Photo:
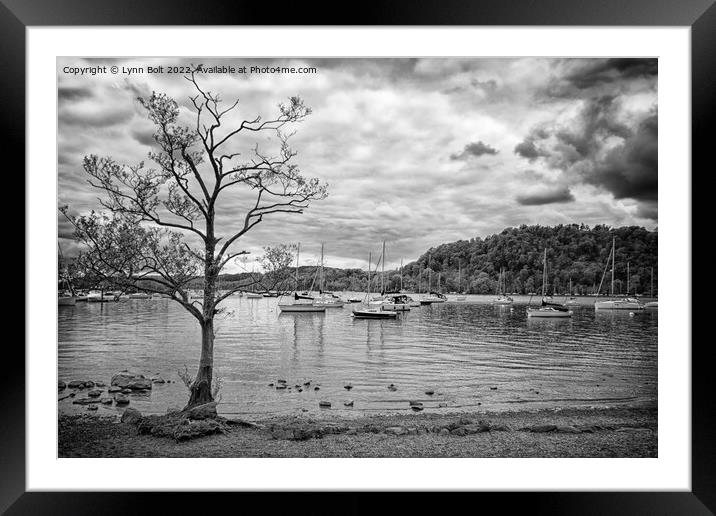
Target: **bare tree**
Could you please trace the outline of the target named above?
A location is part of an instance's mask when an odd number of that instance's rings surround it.
[[[190,97],[195,124],[192,128],[179,123],[179,104],[164,94],[154,92],[147,98],[137,98],[156,127],[154,138],[158,149],[148,154],[157,167],[149,169],[144,162],[133,165],[119,164],[109,157],[85,156],[83,164],[91,185],[103,193],[100,203],[105,210],[78,216],[71,215],[67,206],[60,209],[74,226],[76,238],[86,246],[80,261],[85,269],[120,288],[134,288],[141,291],[166,293],[196,318],[201,328],[201,352],[198,370],[190,389],[190,397],[186,408],[212,401],[214,317],[222,300],[248,285],[240,284],[225,292],[217,291],[217,278],[227,263],[247,252],[234,249],[240,238],[270,215],[281,213],[302,213],[312,201],[325,198],[328,187],[316,178],[306,179],[293,161],[296,153],[289,145],[288,127],[305,119],[311,112],[300,97],[291,97],[288,102],[279,104],[277,112],[267,120],[258,116],[238,122],[227,129],[227,115],[237,115],[238,100],[226,106],[216,94],[203,90],[193,73],[186,77],[197,95]],[[225,235],[217,235],[216,212],[224,193],[239,189],[249,200],[243,218]],[[238,145],[245,135],[258,136],[266,131],[276,136],[277,148],[272,152],[263,152],[256,141],[249,158],[242,158]],[[190,280],[203,276],[203,300],[191,300],[186,292]]]
[[[264,247],[264,254],[259,261],[262,267],[264,274],[261,282],[264,290],[269,291],[280,289],[284,289],[287,282],[291,277],[291,272],[290,268],[293,262],[297,248],[297,244],[280,244],[276,246],[268,246]]]

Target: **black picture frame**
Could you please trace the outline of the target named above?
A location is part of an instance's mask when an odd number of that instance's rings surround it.
[[[691,26],[692,122],[692,192],[694,181],[713,169],[710,153],[714,123],[716,79],[716,7],[713,0],[494,0],[486,1],[434,0],[418,3],[411,0],[387,0],[359,3],[355,7],[335,9],[308,3],[204,0],[200,2],[181,3],[164,0],[34,0],[0,0],[0,84],[2,139],[7,149],[25,149],[25,94],[25,29],[31,26],[192,25],[414,25]],[[473,493],[483,502],[497,502],[502,511],[523,507],[533,514],[711,514],[716,513],[716,447],[712,429],[716,421],[712,394],[715,390],[709,357],[710,338],[677,344],[691,347],[692,367],[692,492]],[[163,514],[181,506],[183,512],[205,505],[204,496],[173,493],[169,495],[112,493],[25,492],[25,352],[8,337],[3,354],[6,365],[0,397],[2,410],[0,425],[0,510],[12,514],[104,514],[153,512],[152,501],[161,503]],[[365,513],[373,504],[369,495],[366,499],[353,494],[354,500],[341,502],[342,512]],[[706,219],[708,204],[691,205],[694,224]],[[415,495],[401,507],[401,512],[425,505],[420,495]],[[334,507],[312,504],[310,512],[335,514]],[[294,493],[290,503],[300,511],[306,495]],[[692,251],[692,268],[697,271],[707,257],[700,257]],[[25,170],[24,153],[16,152],[19,162],[14,170]],[[251,507],[253,494],[243,494],[243,509]],[[226,495],[212,495],[212,505],[222,503]],[[21,174],[15,174],[19,189],[25,190]],[[451,499],[451,504],[461,504],[459,497]],[[701,310],[692,302],[696,314]]]

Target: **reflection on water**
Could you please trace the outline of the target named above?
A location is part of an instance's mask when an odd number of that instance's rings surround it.
[[[526,303],[518,298],[513,306],[493,306],[487,303],[492,297],[470,296],[467,302],[437,304],[415,308],[393,320],[353,320],[350,306],[329,309],[324,313],[279,313],[276,298],[250,299],[234,297],[227,299],[228,314],[216,321],[215,373],[221,382],[221,410],[228,414],[255,414],[317,411],[317,401],[323,399],[333,402],[333,410],[407,410],[407,400],[421,399],[429,411],[441,402],[453,408],[478,407],[487,410],[553,407],[573,404],[602,405],[655,403],[657,390],[657,311],[644,311],[633,314],[595,311],[589,306],[575,307],[572,319],[538,319],[526,317]],[[195,319],[170,300],[129,300],[116,303],[81,304],[59,308],[59,380],[89,379],[107,382],[114,373],[124,369],[140,370],[149,376],[160,376],[173,382],[155,386],[150,396],[134,397],[132,405],[146,412],[164,412],[168,406],[181,406],[187,399],[186,388],[175,373],[186,366],[193,373],[198,363],[200,335]],[[292,390],[276,390],[267,384],[286,378]],[[85,410],[67,399],[59,403],[62,411]],[[354,409],[344,409],[343,401],[354,400]],[[298,392],[296,386],[311,381],[311,387]],[[347,382],[355,387],[348,393],[343,387]],[[392,383],[398,387],[397,392],[386,389]],[[433,396],[423,394],[428,389],[436,390]]]

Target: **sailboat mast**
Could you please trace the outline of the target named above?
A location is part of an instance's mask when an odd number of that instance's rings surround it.
[[[372,254],[373,253],[369,252],[368,271],[368,296],[370,296],[371,288],[371,270]]]
[[[460,293],[461,289],[460,290],[461,282],[461,263],[459,260],[458,282],[458,293]]]
[[[321,273],[320,282],[320,291],[323,292],[324,288],[324,243],[322,243],[321,246],[321,262],[320,275]]]
[[[385,290],[384,287],[384,279],[385,257],[385,242],[384,240],[382,244],[382,248],[381,271],[381,295],[383,295]]]
[[[542,293],[542,297],[545,297],[546,289],[546,276],[547,270],[546,272],[547,260],[547,250],[545,247],[543,262],[543,278]]]
[[[653,267],[651,267],[651,286],[650,297],[654,298],[653,297],[653,291],[654,293],[653,286]]]
[[[628,261],[627,263],[627,288],[626,293],[627,297],[629,295],[630,287],[630,265]]]
[[[400,289],[402,292],[403,288],[403,260],[401,257],[400,274]]]
[[[428,262],[428,285],[427,292],[429,293],[431,290],[431,275],[432,271],[431,266],[431,255],[429,255]]]
[[[611,295],[613,298],[614,294],[614,288],[615,256],[615,239],[613,236],[612,255],[612,259],[611,280]]]
[[[299,288],[299,268],[300,246],[300,242],[298,242],[297,247],[296,271],[295,274],[295,285],[296,283],[295,291],[298,292]]]

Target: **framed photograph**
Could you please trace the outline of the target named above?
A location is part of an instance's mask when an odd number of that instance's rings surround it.
[[[501,491],[500,504],[526,503],[539,513],[573,513],[588,504],[592,513],[710,513],[714,507],[708,365],[704,348],[692,344],[692,171],[704,166],[706,139],[712,127],[716,9],[709,0],[690,4],[633,2],[449,3],[428,9],[392,3],[371,3],[349,22],[317,17],[312,6],[289,19],[278,6],[189,7],[181,12],[161,1],[140,6],[71,2],[50,5],[3,2],[3,87],[8,99],[3,121],[8,148],[26,148],[26,344],[8,372],[1,507],[10,512],[126,512],[128,491]]]

